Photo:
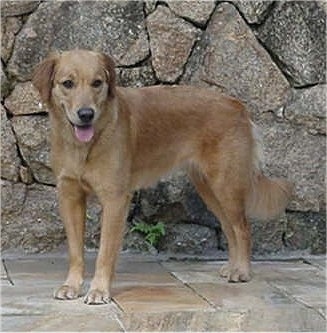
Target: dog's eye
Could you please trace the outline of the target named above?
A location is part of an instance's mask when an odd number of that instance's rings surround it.
[[[74,82],[71,80],[66,80],[62,82],[62,85],[67,89],[72,89],[74,86]]]
[[[99,80],[94,80],[91,85],[92,87],[97,88],[101,86],[103,82],[102,81],[98,79]]]

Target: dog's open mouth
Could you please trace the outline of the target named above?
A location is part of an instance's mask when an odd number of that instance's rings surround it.
[[[94,134],[94,129],[92,125],[88,125],[82,126],[73,125],[76,138],[81,142],[88,142],[93,138]]]

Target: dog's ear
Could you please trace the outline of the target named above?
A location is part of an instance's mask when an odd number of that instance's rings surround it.
[[[108,92],[108,96],[109,98],[113,98],[115,95],[116,79],[115,64],[113,59],[109,56],[105,54],[101,53],[101,59],[106,73],[108,85],[109,85]]]
[[[56,65],[57,57],[56,55],[51,55],[37,65],[34,70],[32,77],[32,82],[36,89],[39,91],[42,102],[48,104],[50,100],[51,96],[51,90],[53,85],[55,65]]]

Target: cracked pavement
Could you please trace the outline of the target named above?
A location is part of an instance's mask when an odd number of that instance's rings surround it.
[[[93,306],[85,305],[82,298],[70,301],[60,301],[52,298],[52,293],[64,280],[67,267],[67,260],[63,254],[48,254],[28,256],[10,255],[3,258],[1,266],[1,306],[2,310],[1,331],[166,331],[326,331],[326,258],[322,256],[286,260],[254,261],[253,266],[253,279],[248,283],[228,283],[218,275],[219,269],[224,262],[215,260],[186,260],[182,261],[166,260],[155,256],[121,253],[112,290],[113,301],[107,305]],[[86,288],[89,283],[93,273],[95,253],[87,253],[86,258]]]

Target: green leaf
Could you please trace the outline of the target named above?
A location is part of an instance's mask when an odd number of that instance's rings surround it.
[[[160,222],[155,225],[150,225],[140,221],[141,222],[137,222],[131,229],[131,233],[132,232],[136,231],[144,234],[145,235],[145,239],[150,245],[155,246],[159,241],[161,237],[165,235],[165,225],[161,222]]]

